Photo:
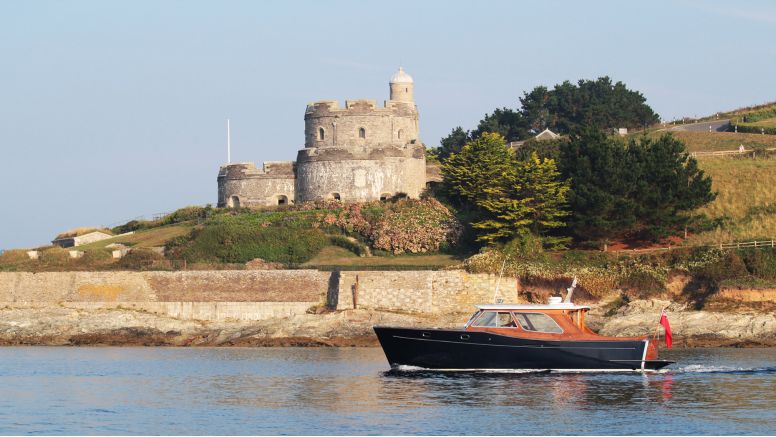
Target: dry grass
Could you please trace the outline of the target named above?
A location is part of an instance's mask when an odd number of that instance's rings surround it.
[[[106,229],[91,227],[79,227],[61,233],[57,235],[55,239],[75,237],[87,234],[93,232],[102,232],[111,235],[113,234],[110,230]]]
[[[714,190],[719,193],[716,200],[702,211],[712,218],[728,217],[732,223],[716,230],[692,236],[689,242],[700,244],[747,240],[776,237],[776,159],[718,158],[706,158],[699,161],[701,168],[712,177]]]

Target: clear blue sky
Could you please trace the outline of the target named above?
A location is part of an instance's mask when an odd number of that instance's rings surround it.
[[[0,220],[0,248],[25,247],[47,243],[59,231],[78,226],[107,225],[192,204],[216,203],[216,172],[225,159],[225,118],[232,118],[233,161],[292,160],[303,143],[303,113],[307,102],[326,99],[387,98],[389,77],[400,63],[415,78],[416,98],[421,114],[421,138],[432,147],[457,124],[471,129],[484,114],[502,106],[516,107],[519,95],[535,86],[606,75],[644,93],[649,104],[665,119],[705,114],[776,99],[776,2],[503,2],[399,1],[382,2],[134,1],[5,1],[0,1],[0,194],[3,204]]]

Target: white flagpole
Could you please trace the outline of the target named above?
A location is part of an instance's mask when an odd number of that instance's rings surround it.
[[[230,125],[230,121],[231,120],[227,119],[227,163],[231,163],[231,140]]]

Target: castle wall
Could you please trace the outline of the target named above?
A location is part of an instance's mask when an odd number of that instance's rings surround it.
[[[414,141],[418,142],[418,115],[414,105],[410,103],[387,101],[385,107],[379,108],[373,100],[348,100],[344,109],[340,108],[337,102],[330,101],[314,103],[308,106],[305,115],[305,147],[311,148],[340,147],[373,147],[381,145],[404,145]],[[365,131],[365,138],[360,138],[359,131],[362,127]],[[324,128],[324,138],[320,140],[319,128]]]
[[[247,207],[272,206],[284,203],[289,205],[295,198],[295,182],[294,165],[292,161],[266,162],[261,170],[252,163],[229,164],[221,167],[218,178],[218,207]]]
[[[297,163],[297,201],[310,201],[331,198],[335,192],[342,201],[359,202],[377,200],[384,196],[390,197],[402,193],[412,198],[418,198],[425,187],[426,173],[424,145],[413,145],[402,148],[385,148],[355,151],[342,149],[331,150],[317,149],[317,154],[310,155],[310,149],[300,151]]]

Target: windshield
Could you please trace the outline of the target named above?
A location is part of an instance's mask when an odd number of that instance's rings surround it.
[[[469,319],[464,326],[465,328],[470,326],[470,325],[475,318],[480,314],[480,313],[479,309],[478,311],[474,312],[472,316]]]

